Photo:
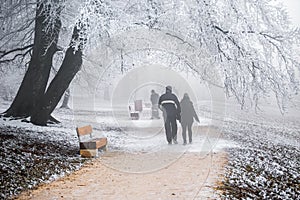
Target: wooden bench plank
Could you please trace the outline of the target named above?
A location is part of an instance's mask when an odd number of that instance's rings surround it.
[[[79,137],[85,135],[93,133],[92,132],[92,126],[90,125],[86,125],[88,126],[80,127],[76,128],[77,134]]]
[[[107,143],[107,138],[100,138],[100,141],[99,138],[96,142],[96,148],[101,148],[106,147]]]
[[[134,112],[130,113],[130,116],[132,120],[138,120],[139,118],[139,113],[137,112]]]
[[[96,149],[104,147],[107,145],[107,138],[96,138],[88,141],[80,142],[80,149]]]

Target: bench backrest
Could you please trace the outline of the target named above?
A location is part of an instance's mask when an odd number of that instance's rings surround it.
[[[78,127],[76,129],[77,135],[80,141],[80,136],[88,135],[89,134],[91,138],[92,136],[92,126],[90,125],[86,125],[88,126]]]

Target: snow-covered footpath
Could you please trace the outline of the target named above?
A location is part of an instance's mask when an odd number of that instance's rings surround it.
[[[51,125],[47,127],[38,127],[25,122],[0,118],[0,180],[0,199],[10,198],[24,190],[33,188],[40,183],[45,183],[72,172],[80,168],[87,159],[82,159],[78,154],[78,140],[75,129],[75,123],[91,124],[99,130],[104,130],[109,138],[110,150],[123,151],[151,151],[152,149],[165,148],[164,134],[151,135],[149,131],[150,138],[137,141],[131,138],[140,138],[139,132],[127,127],[123,127],[122,120],[117,124],[109,118],[109,111],[105,110],[93,112],[78,109],[77,111],[58,109],[53,113],[63,123],[56,125]],[[220,145],[228,150],[229,158],[228,165],[222,183],[218,188],[221,192],[220,199],[300,199],[300,164],[299,160],[300,154],[300,122],[298,111],[292,116],[283,118],[268,111],[264,114],[258,115],[240,111],[229,106],[229,112],[219,118],[223,138],[223,142],[231,145]],[[210,116],[209,109],[200,109],[199,116]],[[4,111],[10,104],[0,104],[0,112]],[[203,135],[199,135],[199,141],[205,139]],[[159,133],[159,121],[155,121]],[[120,133],[126,129],[126,134]],[[191,147],[191,151],[198,150]],[[88,119],[93,119],[94,123]]]

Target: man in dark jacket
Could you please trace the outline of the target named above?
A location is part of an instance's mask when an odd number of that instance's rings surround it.
[[[163,111],[164,123],[166,135],[167,140],[169,144],[172,144],[172,139],[174,144],[177,144],[177,125],[176,118],[180,115],[181,107],[180,109],[180,104],[176,95],[172,93],[172,87],[167,85],[166,89],[166,93],[160,96],[158,103],[160,109]]]
[[[181,121],[182,129],[183,143],[185,146],[187,142],[186,139],[186,130],[188,127],[189,143],[192,143],[192,129],[193,119],[195,118],[196,121],[199,122],[199,119],[196,113],[192,102],[189,97],[187,93],[185,93],[183,98],[180,103],[181,107]]]

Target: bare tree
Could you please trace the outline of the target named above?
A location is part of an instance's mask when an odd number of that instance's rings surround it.
[[[80,68],[82,63],[82,52],[85,46],[89,26],[89,22],[85,15],[81,15],[76,21],[71,38],[71,41],[66,51],[65,56],[60,68],[47,88],[47,85],[52,64],[53,55],[58,49],[57,44],[61,27],[61,21],[60,17],[63,6],[59,0],[46,0],[37,3],[36,8],[36,12],[34,32],[33,52],[30,61],[29,66],[18,92],[10,108],[4,113],[4,116],[21,117],[23,118],[31,116],[30,121],[35,124],[40,125],[46,125],[49,119],[53,121],[58,122],[54,118],[50,116],[60,99]],[[89,4],[94,10],[86,12],[91,12],[95,14],[100,14],[101,2],[94,1]],[[85,8],[86,4],[82,7]]]
[[[57,44],[61,22],[59,18],[61,10],[59,6],[53,7],[53,4],[49,4],[48,2],[41,2],[36,5],[36,13],[34,31],[34,39],[32,47],[32,55],[30,59],[29,66],[21,85],[15,98],[12,104],[9,109],[5,112],[5,116],[22,117],[27,117],[32,115],[35,108],[37,108],[39,101],[44,94],[47,84],[52,64],[52,59],[54,54],[57,50]],[[56,12],[55,18],[49,17],[52,12]],[[57,0],[52,3],[57,3]]]

